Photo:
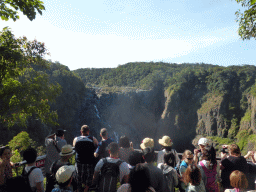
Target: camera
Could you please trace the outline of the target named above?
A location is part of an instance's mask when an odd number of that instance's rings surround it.
[[[222,148],[220,151],[223,153],[228,153],[228,149],[226,148]]]

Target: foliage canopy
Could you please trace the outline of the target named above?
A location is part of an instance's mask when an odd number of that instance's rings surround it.
[[[0,15],[2,20],[9,20],[9,18],[15,21],[18,19],[19,19],[18,11],[20,11],[25,15],[29,18],[28,19],[32,21],[34,18],[35,20],[36,12],[37,12],[42,15],[42,10],[45,10],[45,7],[43,6],[43,2],[39,0],[0,0]]]
[[[32,41],[28,41],[26,37],[18,38],[17,40],[8,28],[4,28],[0,33],[0,121],[10,127],[16,124],[26,126],[27,119],[33,115],[34,117],[42,120],[42,122],[47,123],[56,124],[55,120],[57,117],[56,111],[51,111],[50,108],[49,103],[54,102],[55,97],[60,94],[61,90],[60,85],[49,83],[49,79],[47,74],[44,71],[49,65],[43,58],[48,52],[44,44],[36,40]]]

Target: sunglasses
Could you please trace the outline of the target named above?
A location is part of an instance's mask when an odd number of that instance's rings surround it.
[[[192,160],[194,158],[187,158],[188,160]]]

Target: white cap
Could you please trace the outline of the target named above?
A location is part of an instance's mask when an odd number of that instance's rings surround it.
[[[198,145],[209,145],[209,140],[206,138],[200,138],[198,142]]]
[[[57,172],[56,175],[56,179],[58,183],[64,183],[70,179],[72,175],[75,170],[75,166],[71,165],[72,166],[63,165],[65,166],[60,167]]]

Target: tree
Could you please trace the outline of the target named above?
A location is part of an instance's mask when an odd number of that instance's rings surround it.
[[[241,13],[239,9],[236,13],[237,18],[237,22],[239,22],[239,26],[238,33],[239,35],[243,40],[252,38],[256,38],[256,0],[235,0],[239,3],[244,7],[248,8],[242,13]]]
[[[32,21],[34,18],[35,20],[36,12],[36,11],[40,14],[42,15],[42,10],[45,10],[45,7],[43,6],[43,2],[39,0],[0,0],[0,15],[2,20],[6,20],[6,22],[10,18],[15,21],[18,19],[19,19],[18,12],[19,11],[20,11],[25,15],[29,18],[28,19]]]
[[[45,71],[49,67],[47,61],[43,59],[44,55],[49,54],[44,44],[36,40],[32,41],[28,41],[26,37],[16,39],[8,28],[4,28],[0,33],[0,121],[9,127],[13,126],[15,124],[26,126],[26,122],[30,116],[41,120],[44,123],[50,123],[56,125],[57,113],[58,112],[50,110],[50,103],[54,102],[56,97],[62,92],[59,84],[53,84],[49,83],[49,78]]]

